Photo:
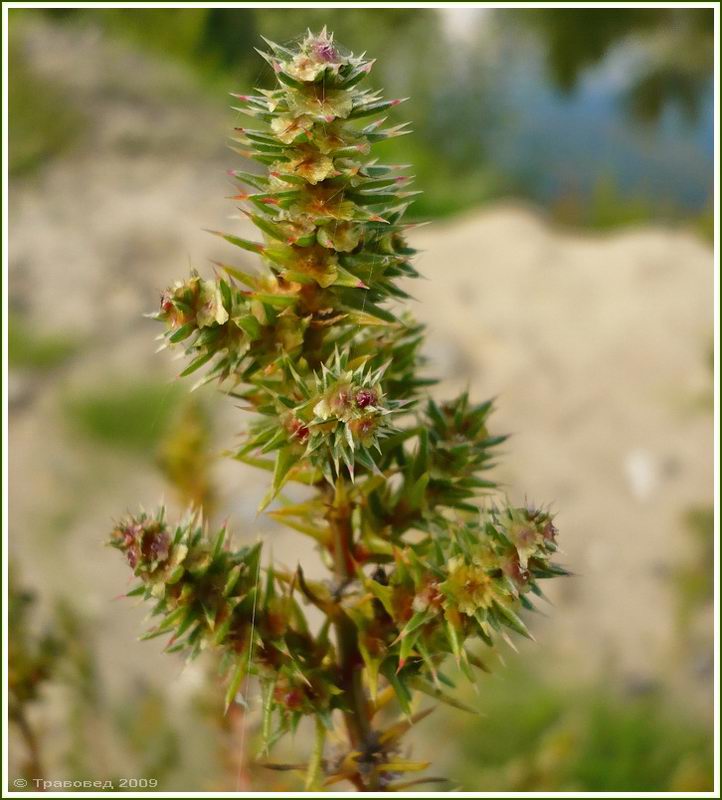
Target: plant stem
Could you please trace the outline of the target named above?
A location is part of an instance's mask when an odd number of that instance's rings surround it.
[[[337,615],[334,625],[336,634],[338,658],[345,698],[345,704],[349,710],[343,714],[351,746],[362,753],[371,742],[372,731],[369,706],[363,686],[363,662],[358,645],[358,629],[344,613]],[[332,531],[334,554],[334,570],[337,584],[340,588],[353,577],[353,531],[351,521],[352,506],[347,499],[346,488],[340,479],[327,516]],[[359,773],[353,783],[362,791],[378,789],[377,774],[373,771],[364,779]]]
[[[24,772],[30,780],[44,777],[40,755],[40,749],[37,737],[32,727],[22,706],[15,707],[10,716],[13,721],[17,724],[27,749],[27,759],[24,768]]]

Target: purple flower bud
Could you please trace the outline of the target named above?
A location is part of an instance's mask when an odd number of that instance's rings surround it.
[[[314,48],[314,54],[318,60],[328,62],[333,62],[337,60],[338,54],[337,50],[330,41],[323,39],[316,41]]]
[[[373,390],[367,389],[362,389],[357,392],[355,398],[356,406],[362,409],[371,405],[375,405],[378,399],[376,394]]]

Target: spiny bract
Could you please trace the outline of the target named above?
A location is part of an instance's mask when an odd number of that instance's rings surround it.
[[[205,368],[203,381],[216,380],[254,415],[235,458],[272,473],[270,490],[260,505],[281,501],[270,517],[315,540],[332,578],[310,581],[301,570],[262,569],[260,546],[233,550],[224,529],[212,538],[196,515],[171,527],[161,514],[130,518],[117,525],[111,542],[123,552],[141,584],[131,593],[151,600],[160,622],[147,635],[169,635],[169,649],[195,655],[205,648],[218,650],[228,671],[227,704],[247,691],[246,673],[257,676],[261,684],[264,750],[308,714],[316,719],[316,741],[306,772],[306,789],[348,780],[358,789],[403,789],[425,781],[401,777],[428,766],[399,756],[401,735],[427,712],[414,713],[415,691],[463,708],[442,669],[449,654],[472,680],[473,668],[488,669],[477,648],[490,647],[508,631],[530,636],[519,614],[541,593],[538,581],[565,573],[551,561],[556,548],[556,530],[549,512],[532,508],[508,508],[486,497],[496,486],[487,473],[504,438],[488,431],[491,402],[473,405],[466,394],[443,404],[419,396],[432,381],[419,375],[423,328],[389,304],[407,298],[402,280],[416,277],[403,216],[413,198],[406,166],[381,164],[371,154],[373,144],[408,132],[405,125],[385,126],[385,112],[399,103],[361,85],[374,62],[343,51],[324,30],[288,47],[269,42],[263,56],[276,74],[276,88],[238,96],[236,110],[253,120],[254,127],[235,129],[234,150],[266,167],[264,172],[233,170],[243,213],[261,232],[258,241],[220,233],[230,244],[261,257],[261,272],[221,263],[215,280],[194,275],[163,293],[158,317],[165,325],[168,345],[182,344],[190,362],[183,375]],[[338,715],[346,722],[346,746],[333,752],[323,744]],[[289,480],[310,486],[308,499],[294,504],[278,495]],[[395,698],[403,718],[385,728],[376,714]],[[308,626],[301,603],[314,605],[326,620],[315,633]]]

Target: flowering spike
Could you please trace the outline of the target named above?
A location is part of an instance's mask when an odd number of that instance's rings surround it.
[[[424,330],[407,312],[392,313],[389,305],[409,298],[405,281],[418,277],[405,233],[417,225],[404,222],[404,213],[418,193],[409,189],[408,164],[382,165],[373,153],[375,143],[410,132],[405,123],[386,125],[386,114],[402,102],[361,87],[374,62],[345,51],[325,28],[287,47],[265,39],[269,51],[260,53],[274,70],[275,87],[233,96],[254,124],[235,128],[237,151],[266,167],[263,173],[233,169],[227,174],[244,185],[232,198],[245,204],[238,214],[258,229],[258,241],[219,231],[209,231],[261,261],[258,272],[221,262],[212,281],[195,273],[164,291],[156,318],[164,324],[167,346],[180,345],[188,361],[183,376],[204,369],[202,382],[217,381],[252,415],[234,457],[270,473],[270,484],[258,511],[276,503],[269,516],[313,540],[334,573],[330,581],[309,582],[300,567],[291,575],[276,567],[262,568],[260,544],[235,550],[224,527],[211,536],[197,514],[171,527],[162,514],[133,516],[116,525],[110,542],[122,552],[139,583],[129,594],[153,599],[158,623],[145,637],[169,636],[168,650],[194,657],[205,647],[219,650],[228,669],[225,708],[236,702],[248,674],[261,680],[264,752],[280,734],[294,731],[303,715],[316,719],[315,746],[305,774],[307,790],[347,780],[360,790],[377,791],[393,786],[394,775],[427,766],[398,757],[398,739],[422,715],[411,715],[414,691],[461,709],[471,710],[444,689],[443,661],[454,660],[469,680],[487,667],[466,648],[474,639],[492,647],[511,633],[531,637],[523,618],[543,580],[567,573],[553,559],[557,551],[555,522],[546,510],[497,506],[490,497],[497,487],[489,473],[504,438],[489,429],[492,402],[474,404],[466,393],[447,403],[422,398],[432,381],[419,375]],[[350,739],[340,757],[324,758],[325,739],[334,712],[345,716]],[[374,712],[394,698],[403,717],[385,730]],[[281,493],[289,481],[307,486],[308,498],[290,505]],[[300,603],[310,603],[326,617],[317,634],[309,626]]]

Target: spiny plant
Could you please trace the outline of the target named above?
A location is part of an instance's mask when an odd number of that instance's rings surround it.
[[[360,86],[374,62],[341,49],[324,29],[287,47],[268,41],[269,51],[261,53],[275,73],[276,87],[238,96],[236,110],[255,121],[256,127],[236,129],[235,150],[266,167],[265,172],[233,170],[243,213],[262,232],[259,242],[220,232],[229,243],[261,257],[257,273],[222,263],[214,280],[195,274],[163,293],[157,318],[166,325],[166,343],[183,347],[190,361],[183,376],[207,367],[203,382],[214,380],[254,414],[234,458],[270,473],[270,487],[260,506],[275,520],[314,540],[330,577],[311,581],[300,565],[293,571],[262,565],[261,546],[233,547],[224,526],[212,535],[197,513],[171,525],[162,511],[129,517],[116,526],[110,540],[125,556],[139,583],[129,594],[150,600],[159,622],[145,637],[169,636],[168,650],[194,657],[207,648],[220,652],[227,677],[226,703],[246,702],[250,674],[261,686],[263,753],[307,716],[315,720],[315,743],[308,765],[276,765],[306,770],[306,789],[348,781],[359,790],[399,790],[428,780],[407,776],[429,766],[402,755],[401,737],[429,711],[417,707],[422,694],[463,707],[444,668],[450,660],[473,682],[475,670],[488,668],[478,648],[491,648],[510,631],[530,636],[518,612],[542,594],[538,581],[565,573],[554,562],[556,529],[547,510],[508,506],[493,494],[496,486],[487,473],[504,438],[488,431],[491,402],[472,404],[466,394],[441,405],[423,394],[433,381],[420,376],[423,328],[397,306],[408,297],[402,282],[417,276],[403,216],[412,199],[406,165],[382,165],[372,154],[372,145],[408,132],[405,125],[384,126],[385,112],[401,102]],[[282,496],[289,481],[305,485],[308,496],[298,503]],[[327,733],[342,722],[339,747],[326,745]],[[310,626],[303,605],[317,608],[324,622]]]

